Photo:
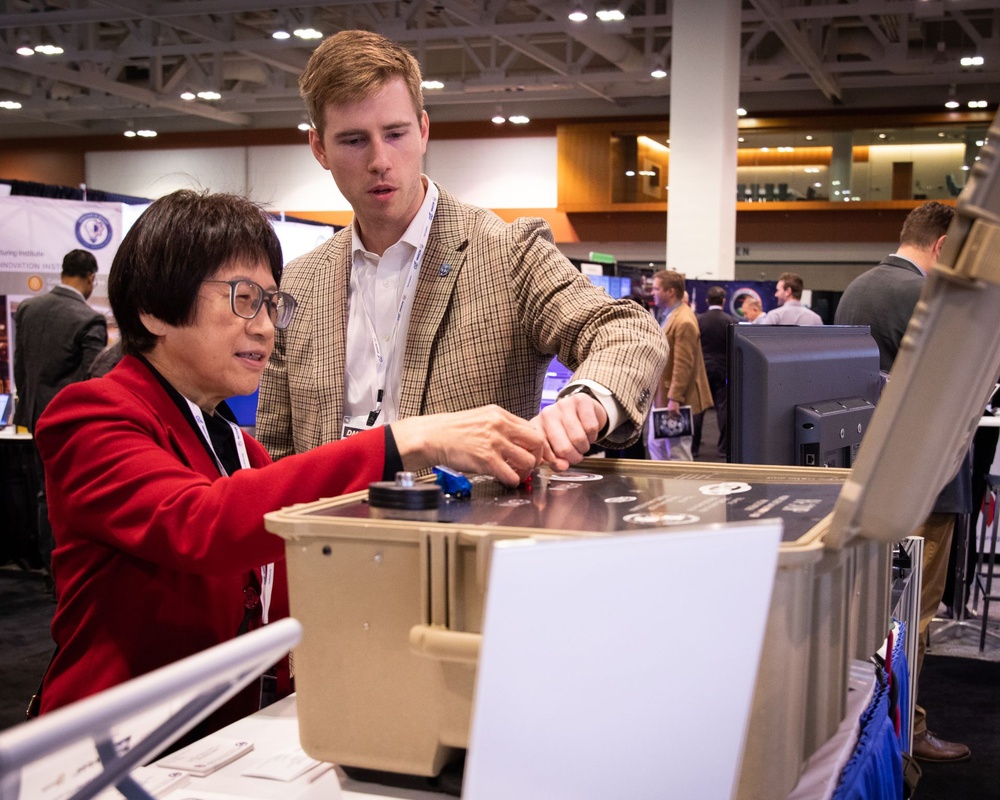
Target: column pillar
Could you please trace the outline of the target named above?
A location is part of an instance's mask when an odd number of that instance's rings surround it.
[[[706,278],[731,279],[735,277],[735,252],[738,109],[741,6],[732,0],[675,0],[673,7],[670,108],[670,148],[666,267],[683,273],[690,279]]]

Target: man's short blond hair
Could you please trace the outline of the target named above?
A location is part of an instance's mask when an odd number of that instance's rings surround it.
[[[380,90],[394,78],[401,77],[406,85],[418,119],[423,112],[422,81],[420,66],[416,59],[407,49],[376,33],[359,30],[340,31],[323,41],[313,52],[299,81],[300,93],[305,103],[312,125],[322,135],[325,122],[325,109],[329,106],[359,102]]]

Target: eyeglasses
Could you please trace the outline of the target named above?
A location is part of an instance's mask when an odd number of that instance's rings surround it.
[[[230,286],[230,303],[232,312],[237,316],[244,319],[254,319],[263,305],[267,305],[269,318],[276,329],[285,329],[290,323],[297,305],[295,299],[289,294],[281,291],[267,292],[257,283],[247,280],[205,280],[202,282],[224,284]]]

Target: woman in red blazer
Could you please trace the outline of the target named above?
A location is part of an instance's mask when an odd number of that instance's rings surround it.
[[[403,420],[272,463],[263,447],[237,427],[223,399],[254,392],[273,346],[275,328],[286,327],[297,308],[293,298],[277,290],[282,267],[281,248],[266,213],[245,198],[180,191],[155,201],[126,235],[115,257],[109,278],[109,298],[121,331],[124,359],[105,377],[68,386],[50,403],[34,434],[44,462],[56,548],[52,558],[58,603],[51,629],[58,649],[42,684],[41,711],[52,710],[222,642],[247,629],[288,614],[282,540],[264,531],[263,514],[282,507],[364,488],[373,480],[390,479],[398,469],[418,470],[437,463],[491,475],[513,485],[550,454],[536,428],[496,407]],[[255,710],[258,698],[250,691],[216,722],[216,726]]]

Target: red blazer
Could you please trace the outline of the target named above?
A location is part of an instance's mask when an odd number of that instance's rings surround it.
[[[251,468],[223,479],[198,434],[143,361],[128,356],[107,377],[72,384],[57,395],[40,419],[34,436],[44,462],[50,517],[56,545],[52,559],[58,599],[52,626],[53,639],[60,646],[43,684],[42,712],[49,711],[233,638],[244,616],[243,593],[251,571],[276,561],[270,620],[289,615],[282,539],[265,531],[262,515],[289,505],[361,489],[383,476],[386,437],[382,430],[367,432],[273,463],[262,446],[250,436],[244,435]]]

